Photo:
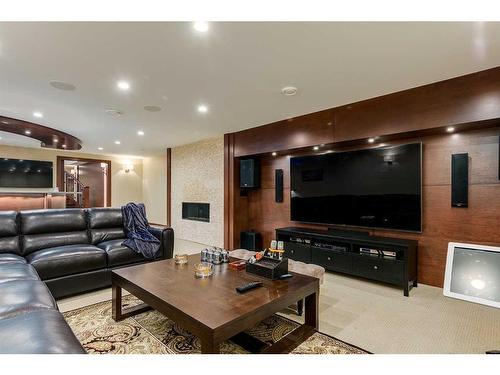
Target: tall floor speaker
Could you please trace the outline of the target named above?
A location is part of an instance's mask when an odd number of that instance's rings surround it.
[[[453,207],[468,207],[468,194],[469,164],[469,160],[468,153],[463,153],[459,154],[452,154],[451,173],[451,203]]]

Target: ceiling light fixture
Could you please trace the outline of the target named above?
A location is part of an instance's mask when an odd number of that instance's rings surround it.
[[[151,112],[158,112],[162,110],[163,109],[159,106],[151,105],[146,105],[142,108],[145,110]]]
[[[113,116],[119,116],[123,115],[123,111],[114,109],[109,109],[105,110],[106,113]]]
[[[455,128],[450,126],[451,127],[447,127],[446,130],[448,133],[451,133],[455,131]]]
[[[136,133],[140,136],[143,136],[144,135],[144,131],[140,130]]]
[[[199,105],[197,109],[199,111],[197,112],[203,113],[207,113],[208,111],[208,107],[205,105]]]
[[[117,140],[116,140],[113,142],[117,145],[120,145],[121,143],[121,141]]]
[[[277,152],[272,152],[272,156],[277,156]]]
[[[117,83],[117,87],[121,90],[126,91],[130,89],[130,85],[129,82],[125,81],[120,81],[118,82]]]
[[[298,90],[296,87],[290,86],[288,86],[281,89],[281,93],[286,96],[291,96],[296,95],[296,94]]]
[[[368,143],[374,143],[375,142],[375,138],[369,138],[368,141]]]
[[[103,149],[103,147],[98,147],[98,150],[102,151]]]
[[[42,118],[43,116],[44,115],[40,112],[37,111],[33,112],[33,116],[37,118]]]
[[[31,131],[29,130],[25,130],[25,134],[27,135],[31,135]]]
[[[58,139],[53,139],[54,144],[55,143],[58,143]]]
[[[314,146],[313,149],[315,151],[319,150],[319,146]]]
[[[196,31],[203,33],[207,32],[209,30],[209,26],[208,22],[200,21],[196,22],[194,22],[193,27]]]
[[[75,85],[66,82],[58,81],[50,81],[49,84],[53,87],[60,90],[67,91],[73,91],[76,89]]]
[[[66,148],[67,147],[65,143],[64,145],[63,143],[62,148]]]

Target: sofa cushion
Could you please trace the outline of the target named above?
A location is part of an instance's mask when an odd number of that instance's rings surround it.
[[[90,233],[90,242],[95,245],[99,243],[116,239],[124,239],[125,235],[123,225],[123,220],[121,208],[92,208],[87,210],[87,215],[89,223]]]
[[[105,251],[89,244],[79,244],[77,245],[72,245],[49,248],[37,251],[28,255],[26,259],[28,263],[34,266],[42,280],[89,271],[106,268],[106,255]]]
[[[122,244],[124,240],[122,238],[117,240],[106,241],[96,245],[107,253],[108,263],[108,267],[112,267],[145,261],[146,258],[127,247]]]
[[[5,263],[26,263],[26,260],[22,257],[18,255],[14,254],[2,253],[4,254],[0,254],[0,264]]]
[[[0,283],[0,320],[12,317],[16,315],[35,310],[44,309],[57,309],[57,306],[53,298],[44,282],[37,280],[15,280],[11,281]]]
[[[59,312],[54,310],[40,310],[0,320],[0,353],[23,354],[84,354],[85,352],[67,323]]]
[[[44,210],[40,210],[20,211],[21,233],[25,235],[34,234],[52,233],[63,232],[68,232],[86,230],[85,210],[81,209],[48,209]]]
[[[20,211],[19,215],[22,237],[22,251],[25,256],[35,251],[47,248],[77,244],[88,244],[89,241],[84,209],[50,209],[46,210]]]
[[[19,230],[18,219],[18,213],[15,211],[0,211],[0,254],[7,253],[22,254],[19,246],[19,238],[18,234]]]
[[[4,263],[0,263],[0,283],[15,280],[39,280],[39,277],[34,268],[30,265],[18,262],[6,262]]]
[[[64,246],[85,244],[89,243],[87,231],[82,231],[80,232],[63,232],[48,234],[44,234],[28,235],[22,236],[22,241],[23,255],[26,256],[36,251],[43,249]]]

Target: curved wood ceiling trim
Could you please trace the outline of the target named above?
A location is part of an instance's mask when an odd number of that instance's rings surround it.
[[[41,147],[65,150],[80,150],[82,147],[82,141],[79,139],[69,134],[52,128],[26,121],[2,116],[0,116],[0,130],[3,131],[12,133],[39,140],[41,143]],[[30,132],[30,134],[26,134],[26,130]]]

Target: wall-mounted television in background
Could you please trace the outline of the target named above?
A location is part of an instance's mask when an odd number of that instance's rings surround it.
[[[39,161],[18,159],[0,158],[0,187],[5,188],[53,188],[53,163],[50,161]]]
[[[290,172],[291,176],[291,220],[300,222],[393,229],[419,232],[423,229],[421,225],[422,173],[422,143],[416,143],[397,146],[291,158]]]

